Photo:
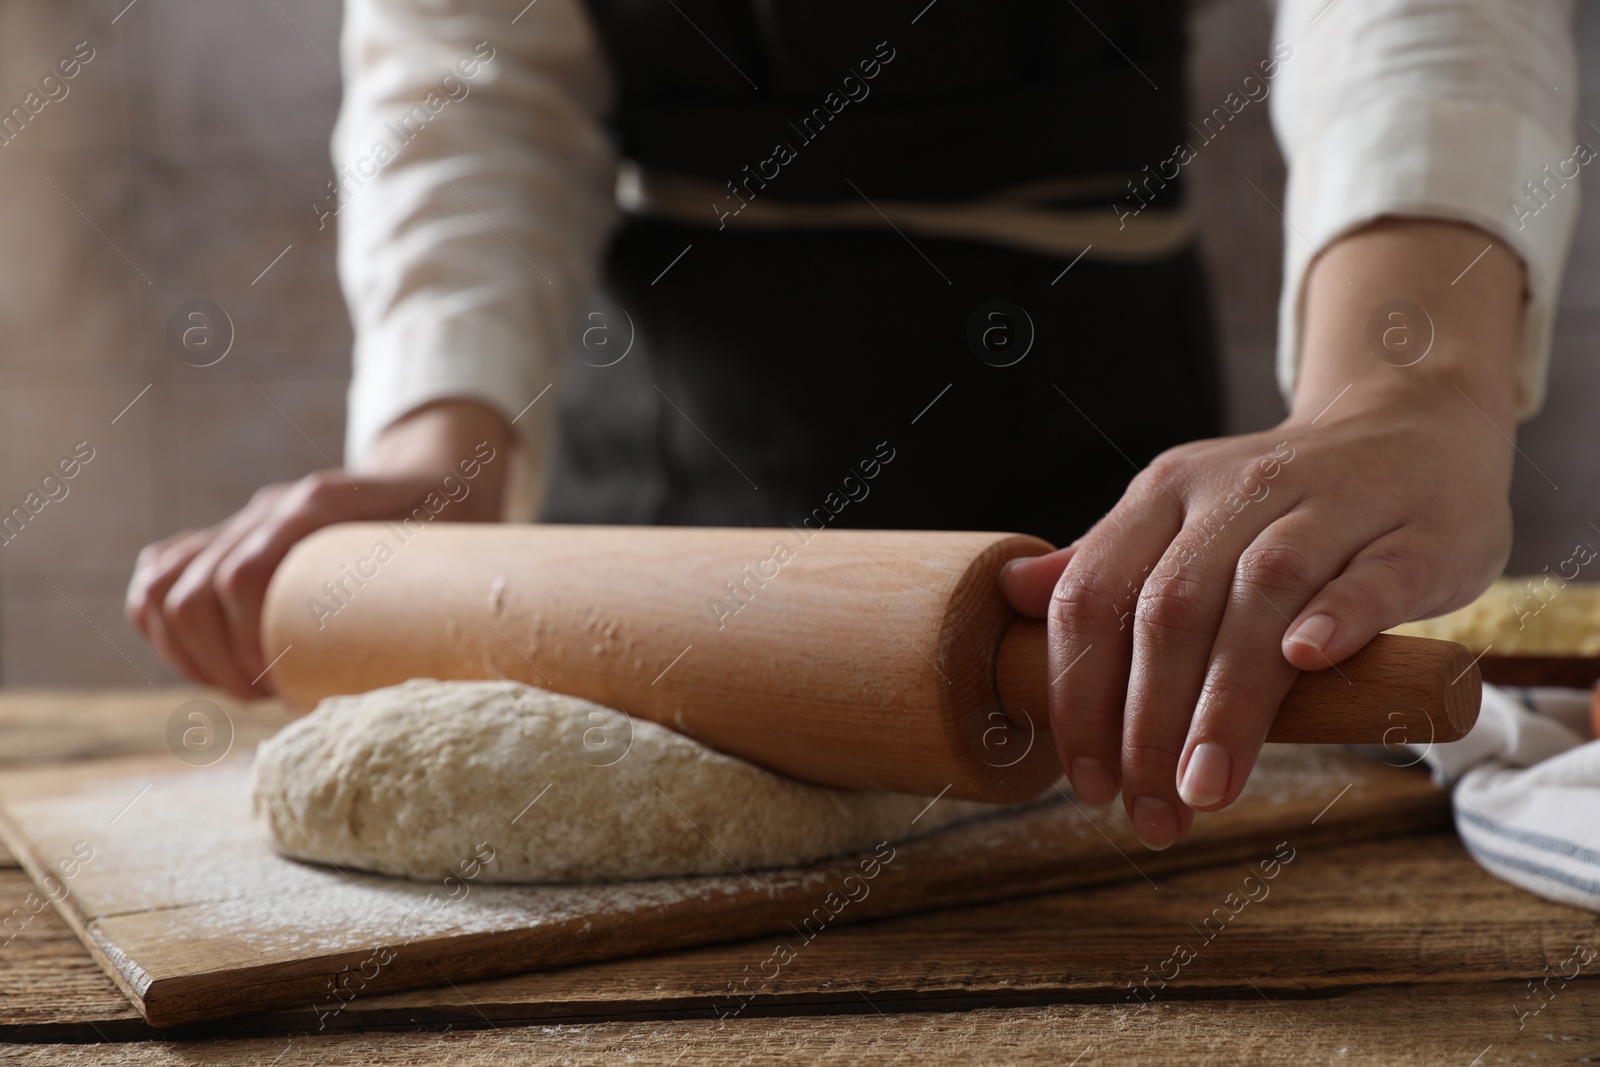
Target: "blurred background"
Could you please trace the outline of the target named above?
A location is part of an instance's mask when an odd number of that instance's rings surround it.
[[[122,621],[121,601],[134,556],[143,544],[180,530],[214,523],[242,505],[256,488],[340,461],[351,333],[335,275],[333,226],[320,230],[309,206],[333,176],[327,144],[342,88],[337,51],[340,5],[314,0],[6,0],[0,6],[0,113],[9,113],[56,63],[85,41],[94,52],[62,99],[49,102],[0,151],[0,514],[16,506],[82,441],[95,456],[0,552],[0,685],[34,686],[159,684],[177,680]],[[1283,415],[1271,368],[1279,278],[1283,171],[1263,107],[1248,107],[1188,168],[1227,361],[1231,426],[1238,431],[1267,427]],[[1518,528],[1510,573],[1535,572],[1566,559],[1579,539],[1600,540],[1600,453],[1594,427],[1600,387],[1600,190],[1592,166],[1581,173],[1585,203],[1563,292],[1546,407],[1522,432],[1514,492]],[[1191,101],[1199,112],[1221,100],[1268,51],[1271,13],[1263,0],[1217,0],[1192,16]],[[168,349],[167,322],[181,305],[201,298],[225,309],[235,335],[228,356],[210,367],[189,366]],[[1584,67],[1578,137],[1600,144],[1600,64]],[[1600,56],[1600,5],[1579,5],[1579,55]]]

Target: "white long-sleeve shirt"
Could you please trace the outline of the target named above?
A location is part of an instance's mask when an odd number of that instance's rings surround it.
[[[547,454],[570,316],[596,289],[600,261],[621,209],[716,224],[711,191],[676,176],[637,173],[620,162],[601,124],[615,96],[612,74],[581,0],[347,0],[342,56],[349,87],[332,142],[339,185],[318,214],[338,213],[340,274],[356,334],[346,456],[356,468],[383,428],[425,402],[451,397],[477,398],[514,419],[535,471],[525,499],[538,499],[538,458]],[[1468,221],[1510,245],[1527,265],[1528,295],[1518,371],[1518,411],[1530,415],[1541,404],[1553,310],[1578,205],[1577,168],[1594,156],[1575,139],[1576,65],[1571,36],[1572,0],[1281,0],[1271,66],[1240,73],[1257,79],[1217,105],[1218,122],[1267,97],[1289,169],[1278,367],[1284,391],[1292,389],[1298,367],[1303,279],[1315,252],[1381,215],[1420,216]],[[974,204],[791,205],[755,200],[732,226],[882,225],[878,210],[909,231],[970,237],[1062,254],[1128,260],[1168,255],[1190,238],[1193,223],[1180,211],[1145,209],[1114,187],[1105,209],[1060,212],[1030,204],[1026,190]],[[1203,156],[1210,125],[1187,146]],[[1150,160],[1157,170],[1188,161]]]

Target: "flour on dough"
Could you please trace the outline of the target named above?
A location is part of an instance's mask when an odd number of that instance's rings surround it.
[[[252,770],[255,810],[278,850],[295,858],[427,880],[450,874],[486,843],[495,851],[477,879],[498,882],[582,882],[702,874],[800,864],[933,830],[950,822],[995,810],[993,805],[904,795],[840,790],[805,784],[718,752],[667,728],[593,703],[508,681],[450,682],[421,679],[360,695],[332,697],[261,745]]]

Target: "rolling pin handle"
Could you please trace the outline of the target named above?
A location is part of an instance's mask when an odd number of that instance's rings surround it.
[[[1476,721],[1481,700],[1481,681],[1478,668],[1467,649],[1457,643],[1383,633],[1335,668],[1301,672],[1280,707],[1265,740],[1272,742],[1381,745],[1390,748],[1405,744],[1442,743],[1461,739]],[[996,690],[1001,706],[1020,728],[1049,732],[1046,629],[1044,621],[1018,618],[1004,632],[996,655]]]

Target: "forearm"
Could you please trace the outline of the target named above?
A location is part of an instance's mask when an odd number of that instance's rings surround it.
[[[449,398],[470,396],[512,418],[560,378],[567,356],[566,328],[572,313],[598,286],[598,269],[614,220],[615,152],[602,119],[611,94],[609,67],[581,0],[546,0],[530,7],[469,0],[349,0],[343,42],[344,68],[350,80],[334,136],[334,155],[342,191],[321,206],[338,212],[341,281],[356,328],[346,460],[364,470],[375,438],[411,410]],[[515,426],[531,448],[549,435],[554,396],[527,410]]]
[[[1280,206],[1286,219],[1284,280],[1278,351],[1279,381],[1305,404],[1321,396],[1298,388],[1301,368],[1313,358],[1301,346],[1329,333],[1325,325],[1309,326],[1302,317],[1327,294],[1310,294],[1310,264],[1321,255],[1333,261],[1355,285],[1334,274],[1340,287],[1375,295],[1349,326],[1361,352],[1365,315],[1391,295],[1376,291],[1366,263],[1347,262],[1369,223],[1420,225],[1422,218],[1470,223],[1484,234],[1464,229],[1457,263],[1411,255],[1414,276],[1378,261],[1399,286],[1447,287],[1493,238],[1498,245],[1445,295],[1459,296],[1504,245],[1520,258],[1525,277],[1515,382],[1518,417],[1528,418],[1542,402],[1549,340],[1566,251],[1579,206],[1579,168],[1592,157],[1592,149],[1580,149],[1575,117],[1579,80],[1571,26],[1572,0],[1479,0],[1474,4],[1429,0],[1280,0],[1276,36],[1292,49],[1272,87],[1271,114],[1290,175]],[[1434,305],[1411,294],[1435,316]],[[1425,364],[1445,353],[1437,347]],[[1340,378],[1335,393],[1352,379]]]
[[[501,413],[476,401],[452,399],[428,404],[397,420],[379,434],[366,455],[362,470],[370,474],[428,477],[464,476],[463,462],[478,471],[472,482],[474,491],[454,506],[449,517],[457,521],[493,521],[502,517],[508,469],[515,440],[513,429]]]
[[[1472,226],[1429,219],[1382,219],[1334,243],[1313,262],[1306,279],[1301,369],[1293,399],[1291,422],[1303,422],[1387,403],[1458,404],[1465,418],[1485,418],[1508,439],[1514,435],[1516,368],[1525,302],[1523,261],[1504,244]],[[1402,300],[1411,307],[1389,306]]]

